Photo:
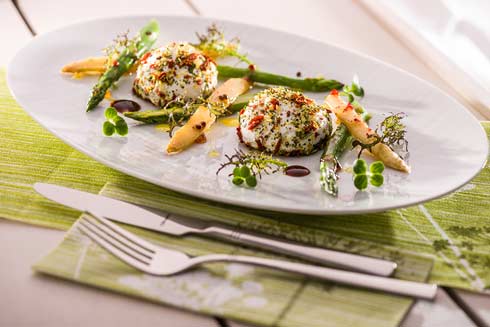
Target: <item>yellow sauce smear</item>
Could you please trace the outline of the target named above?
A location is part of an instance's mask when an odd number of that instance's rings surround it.
[[[77,73],[73,73],[72,76],[73,79],[81,79],[85,77],[86,75],[85,73],[81,72],[75,72]]]
[[[236,117],[224,117],[219,120],[220,123],[228,127],[238,127],[239,125],[238,118]]]
[[[98,76],[102,73],[101,72],[93,71],[85,71],[81,72],[74,72],[71,77],[74,79],[82,79],[88,76]]]
[[[159,131],[165,132],[169,132],[170,130],[170,125],[165,123],[161,124],[159,124],[155,125],[155,129],[157,129]]]
[[[216,158],[220,156],[220,152],[217,151],[213,149],[214,150],[211,150],[208,154],[208,156],[212,158]]]
[[[111,102],[114,101],[114,97],[113,99],[111,92],[108,90],[107,90],[104,97],[105,99],[111,101]]]

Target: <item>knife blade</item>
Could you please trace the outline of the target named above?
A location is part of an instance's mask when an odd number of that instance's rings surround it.
[[[260,248],[293,256],[323,264],[332,265],[345,269],[354,270],[384,276],[390,276],[398,266],[395,262],[315,247],[305,245],[283,240],[272,238],[268,236],[241,232],[216,224],[210,225],[195,221],[198,219],[191,219],[167,214],[163,216],[133,204],[111,198],[57,185],[44,183],[34,183],[34,189],[40,194],[53,201],[78,210],[86,212],[91,211],[111,220],[177,236],[182,236],[189,233],[201,234],[242,244],[250,245]]]

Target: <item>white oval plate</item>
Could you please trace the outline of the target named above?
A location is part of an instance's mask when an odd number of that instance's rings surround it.
[[[478,121],[461,105],[439,90],[412,75],[377,60],[326,44],[293,35],[259,27],[223,21],[218,21],[228,37],[239,36],[243,49],[262,70],[293,76],[300,70],[305,77],[321,75],[349,83],[354,74],[358,74],[367,94],[361,103],[375,116],[374,123],[390,112],[406,112],[412,174],[408,175],[389,169],[385,171],[385,185],[379,189],[373,188],[366,192],[355,191],[349,174],[342,172],[339,197],[335,199],[322,192],[319,186],[319,153],[308,157],[284,159],[291,164],[302,164],[313,172],[305,178],[296,178],[278,174],[264,177],[255,189],[234,186],[225,172],[217,176],[216,171],[225,154],[231,154],[239,145],[234,128],[217,123],[209,133],[207,143],[193,146],[179,155],[169,156],[163,152],[169,137],[152,126],[130,126],[128,138],[104,137],[101,131],[104,110],[102,106],[93,112],[86,113],[85,108],[95,77],[78,80],[60,74],[60,68],[68,62],[90,56],[96,56],[118,34],[127,30],[136,33],[151,17],[140,16],[98,20],[70,26],[38,37],[18,53],[8,67],[8,83],[18,102],[42,125],[65,142],[103,163],[120,171],[173,190],[221,202],[261,209],[312,214],[347,214],[372,212],[408,206],[439,197],[456,189],[471,180],[480,170],[486,161],[488,148],[486,136]],[[162,33],[157,45],[173,40],[196,41],[195,31],[202,32],[213,20],[198,18],[157,16]],[[113,93],[113,98],[133,98],[131,91],[131,78],[126,77]],[[344,166],[351,165],[356,156],[352,153],[344,157]],[[315,100],[322,101],[325,94],[310,94]],[[151,105],[135,98],[146,109],[152,109]],[[213,157],[210,153],[219,153],[219,157]]]

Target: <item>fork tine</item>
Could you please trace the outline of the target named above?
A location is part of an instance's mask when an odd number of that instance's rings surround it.
[[[100,224],[95,221],[92,217],[85,216],[81,219],[81,223],[86,227],[95,232],[101,237],[124,252],[136,259],[144,263],[150,263],[153,255],[144,255],[137,251],[132,248],[133,244],[127,244],[130,242],[123,239],[118,239],[118,235],[114,235],[115,233],[110,230],[106,230],[106,228]]]
[[[95,218],[101,223],[111,229],[115,232],[129,240],[132,243],[139,246],[152,253],[154,253],[157,251],[157,247],[153,244],[139,237],[138,237],[122,228],[116,224],[92,211],[88,211],[89,214]]]
[[[106,240],[96,232],[89,227],[82,223],[82,219],[77,227],[85,234],[94,241],[108,251],[120,259],[124,262],[144,272],[151,273],[147,264],[142,262],[128,254]]]
[[[96,228],[100,230],[112,238],[115,239],[124,246],[129,248],[136,253],[136,256],[143,256],[142,261],[148,261],[144,258],[151,259],[156,252],[147,249],[122,236],[119,232],[114,230],[114,228],[111,228],[104,224],[106,221],[106,219],[98,217],[93,217],[95,216],[89,217],[85,216],[84,219],[91,224]],[[123,228],[118,227],[119,230]]]

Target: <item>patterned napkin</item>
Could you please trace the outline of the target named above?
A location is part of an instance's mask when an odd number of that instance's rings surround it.
[[[0,217],[61,229],[69,229],[79,216],[78,212],[56,204],[36,194],[32,189],[32,183],[43,181],[81,189],[160,209],[164,211],[210,221],[217,221],[245,229],[256,230],[318,246],[392,259],[400,264],[398,279],[425,280],[434,261],[434,267],[429,277],[430,281],[449,286],[480,290],[490,284],[490,199],[490,171],[489,166],[468,185],[446,198],[415,207],[383,213],[360,216],[315,217],[274,213],[245,209],[198,199],[158,187],[117,172],[98,163],[64,144],[35,123],[12,99],[5,85],[4,74],[0,72],[0,117],[2,124],[0,131]],[[80,282],[188,309],[269,326],[309,325],[334,326],[352,325],[397,326],[413,302],[406,298],[315,282],[298,277],[265,269],[233,264],[214,264],[177,276],[165,278],[143,275],[118,261],[82,236],[74,226],[61,245],[35,266],[37,270]],[[177,238],[132,228],[130,229],[154,242],[179,249],[191,255],[196,255],[214,252],[271,255],[199,237]]]

